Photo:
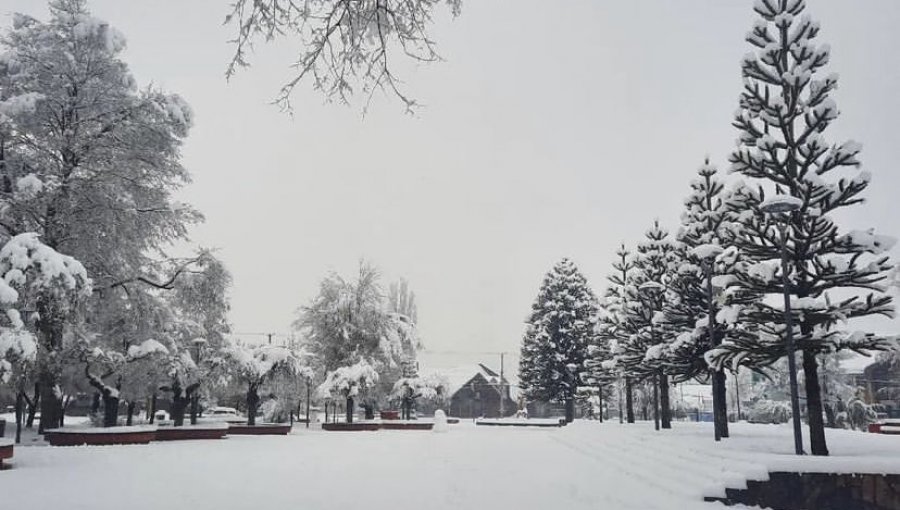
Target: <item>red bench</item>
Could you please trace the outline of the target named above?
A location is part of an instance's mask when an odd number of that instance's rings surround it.
[[[291,424],[259,424],[255,425],[237,424],[231,423],[229,426],[228,433],[232,435],[288,435],[291,431]]]
[[[156,438],[156,427],[138,427],[114,427],[106,429],[80,429],[76,428],[66,429],[56,429],[45,431],[44,436],[51,446],[106,445],[147,444]]]
[[[199,439],[221,439],[225,437],[230,428],[226,424],[222,426],[204,427],[191,426],[179,427],[159,427],[156,432],[155,441],[161,441],[190,440]]]
[[[893,435],[900,435],[900,419],[883,419],[868,425],[868,432]]]
[[[13,457],[14,452],[13,450],[14,446],[10,443],[8,444],[0,440],[0,470],[5,469],[3,462],[5,459],[9,459]]]

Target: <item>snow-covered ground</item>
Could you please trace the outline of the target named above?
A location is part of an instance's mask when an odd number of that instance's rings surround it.
[[[900,472],[900,437],[841,431],[828,431],[833,458],[795,460],[788,426],[732,425],[733,437],[717,445],[712,440],[711,424],[675,423],[673,431],[653,432],[651,422],[625,426],[615,423],[577,422],[564,428],[477,427],[465,420],[445,434],[419,431],[393,431],[338,433],[296,427],[293,436],[233,436],[224,440],[156,443],[141,446],[59,447],[28,446],[17,448],[12,470],[0,473],[3,508],[52,508],[110,510],[127,506],[130,510],[155,509],[162,507],[220,510],[224,508],[413,509],[517,508],[522,509],[677,509],[725,507],[701,501],[703,495],[716,495],[727,484],[737,487],[748,477],[764,477],[768,470],[802,467],[808,470],[855,470]]]

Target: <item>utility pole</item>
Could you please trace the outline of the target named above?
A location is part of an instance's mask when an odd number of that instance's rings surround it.
[[[501,352],[500,355],[500,418],[505,417],[505,404],[504,381],[504,354],[506,353]]]

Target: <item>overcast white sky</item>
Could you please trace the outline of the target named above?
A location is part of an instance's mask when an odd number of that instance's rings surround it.
[[[232,321],[237,332],[287,332],[297,307],[312,298],[322,277],[330,270],[351,274],[361,257],[380,265],[387,279],[406,276],[418,295],[421,332],[432,350],[469,352],[518,351],[524,321],[545,272],[564,255],[573,258],[600,294],[618,242],[635,243],[655,217],[674,228],[689,181],[706,154],[723,167],[737,133],[730,125],[740,87],[739,58],[750,49],[742,38],[753,22],[752,1],[693,0],[465,2],[460,19],[439,10],[434,35],[447,62],[403,70],[409,92],[428,106],[415,117],[406,116],[396,100],[378,101],[364,119],[357,108],[323,104],[321,96],[304,86],[296,90],[294,119],[268,105],[286,75],[295,48],[288,42],[258,46],[253,67],[226,84],[223,73],[230,54],[231,28],[221,26],[229,0],[92,0],[92,11],[124,32],[130,42],[125,57],[137,79],[183,95],[196,111],[196,125],[184,149],[184,161],[196,179],[182,197],[206,213],[207,223],[193,231],[196,243],[218,248],[234,277]],[[822,39],[833,46],[831,70],[840,73],[842,86],[835,97],[844,114],[827,136],[833,141],[849,137],[864,143],[863,162],[875,174],[869,203],[847,216],[853,227],[875,226],[882,233],[900,235],[895,199],[900,182],[897,171],[900,65],[900,4],[894,0],[809,0],[810,13],[822,22]],[[0,14],[18,11],[46,17],[44,0],[0,0]]]

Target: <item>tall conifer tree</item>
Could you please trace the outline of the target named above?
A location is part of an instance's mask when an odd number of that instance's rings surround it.
[[[597,300],[584,277],[570,260],[564,258],[545,276],[527,323],[527,330],[523,340],[520,365],[520,381],[529,399],[561,402],[565,403],[567,421],[574,420],[574,400],[577,389],[585,384],[582,371],[589,346],[595,343],[598,308]]]
[[[752,179],[757,188],[743,190],[749,209],[759,214],[761,204],[773,195],[787,195],[801,208],[784,218],[767,218],[760,214],[744,215],[744,233],[735,240],[744,255],[755,261],[740,283],[750,291],[778,296],[784,292],[780,263],[781,243],[778,224],[786,225],[786,249],[789,261],[789,288],[796,348],[801,352],[812,454],[827,455],[817,355],[847,349],[861,352],[889,347],[889,338],[848,329],[850,320],[875,314],[894,315],[890,296],[883,293],[882,282],[892,266],[885,252],[894,241],[867,231],[849,231],[839,228],[833,216],[847,207],[859,204],[872,176],[858,168],[861,146],[852,140],[831,146],[822,135],[840,114],[830,95],[837,86],[837,75],[821,73],[829,61],[830,47],[816,42],[820,26],[805,13],[805,0],[756,0],[754,8],[759,17],[746,39],[754,48],[742,61],[744,85],[740,98],[740,106],[733,123],[740,131],[739,146],[731,156],[731,170]],[[765,367],[786,356],[784,309],[773,300],[765,300],[744,311],[745,319],[760,325],[759,335],[724,343],[709,359],[714,363],[730,362]]]

